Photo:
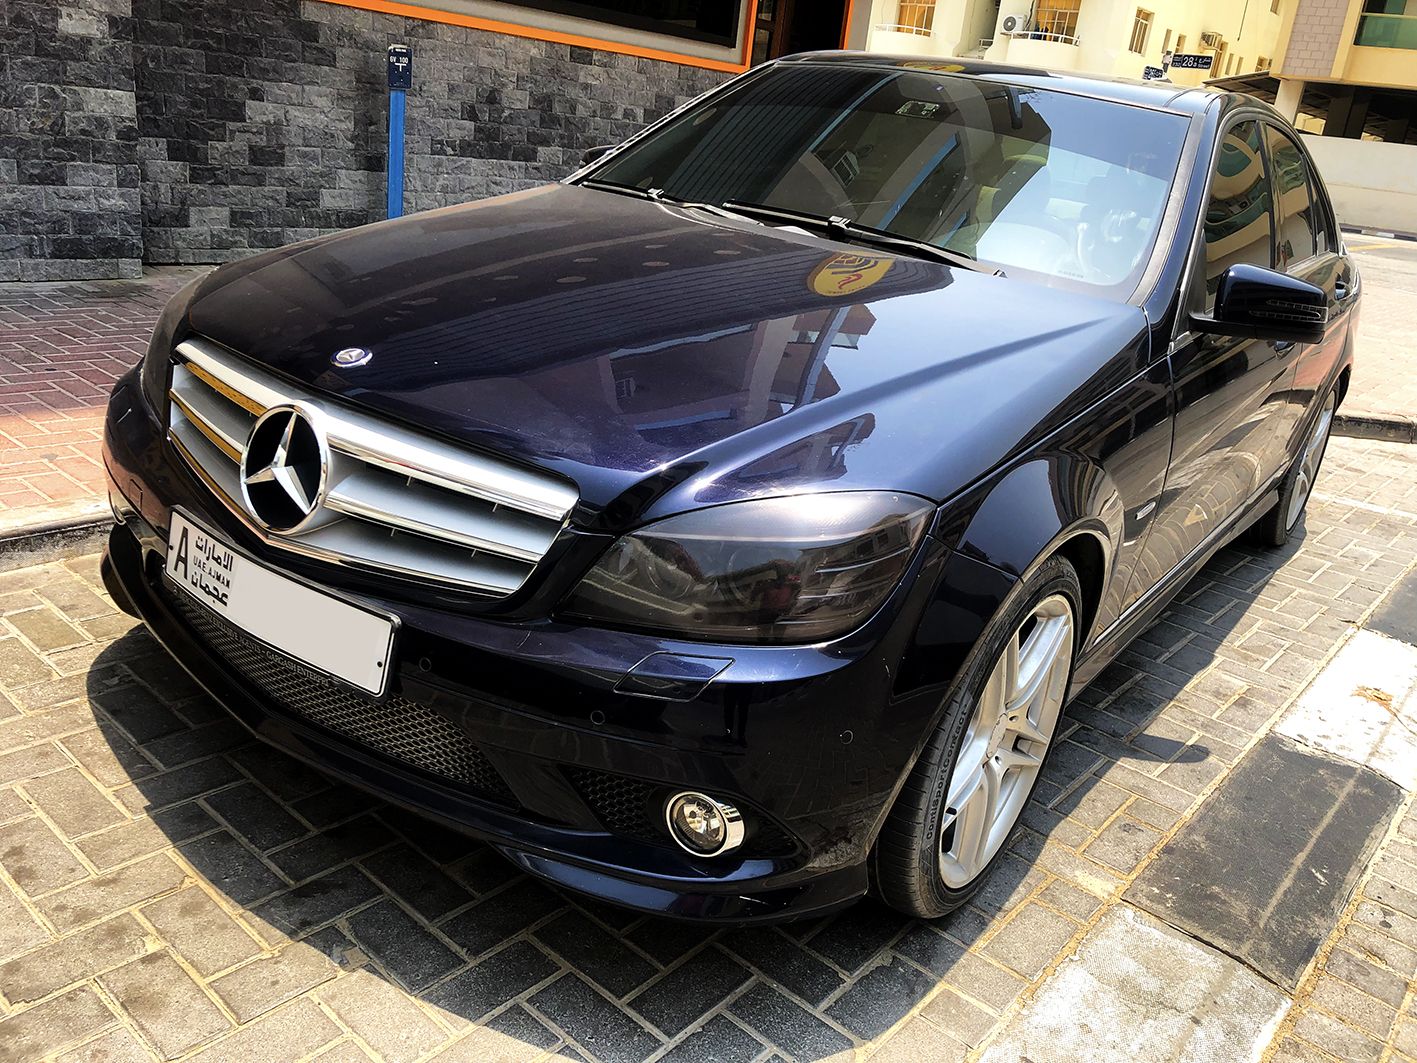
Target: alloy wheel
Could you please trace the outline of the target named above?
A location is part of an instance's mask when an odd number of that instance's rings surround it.
[[[1300,455],[1297,477],[1290,494],[1289,507],[1286,516],[1286,530],[1293,529],[1305,507],[1312,490],[1331,430],[1336,404],[1336,395],[1331,391]]]
[[[939,871],[946,887],[962,889],[979,875],[1008,838],[1030,794],[1056,730],[1066,696],[1071,667],[1075,622],[1069,599],[1056,594],[1043,599],[1007,641],[976,704],[950,778],[940,834]]]

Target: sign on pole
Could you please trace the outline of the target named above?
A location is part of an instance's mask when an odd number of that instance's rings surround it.
[[[1198,54],[1177,53],[1173,55],[1170,64],[1173,69],[1192,69],[1209,70],[1212,66],[1215,57],[1212,53]]]
[[[395,43],[387,48],[387,75],[389,91],[388,150],[387,159],[387,218],[396,218],[402,216],[404,193],[404,149],[405,93],[412,85],[412,60],[411,47]]]

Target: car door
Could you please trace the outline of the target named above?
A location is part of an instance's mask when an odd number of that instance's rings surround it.
[[[1169,352],[1174,398],[1174,436],[1170,469],[1129,597],[1142,594],[1218,530],[1278,473],[1283,449],[1276,412],[1286,400],[1294,372],[1294,346],[1265,341],[1190,332],[1181,325]],[[1212,311],[1220,277],[1228,267],[1239,262],[1274,268],[1276,220],[1262,120],[1245,114],[1226,127],[1210,178],[1201,236],[1192,267],[1188,297],[1193,311]]]
[[[1280,415],[1282,454],[1289,457],[1298,451],[1311,413],[1341,358],[1348,328],[1347,315],[1358,287],[1351,264],[1342,250],[1328,206],[1306,153],[1291,133],[1267,122],[1265,129],[1275,188],[1277,225],[1277,267],[1326,291],[1329,301],[1329,320],[1323,341],[1303,345],[1297,353],[1295,374]]]

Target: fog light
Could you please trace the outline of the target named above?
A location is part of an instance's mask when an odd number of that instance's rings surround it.
[[[666,804],[666,819],[671,834],[679,845],[689,853],[700,856],[715,856],[735,849],[743,842],[744,830],[742,816],[734,806],[696,792],[682,792],[670,798]]]

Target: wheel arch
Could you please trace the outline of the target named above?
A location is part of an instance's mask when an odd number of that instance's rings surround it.
[[[1077,571],[1085,599],[1081,604],[1079,649],[1086,645],[1113,579],[1117,577],[1115,560],[1123,539],[1125,506],[1108,472],[1095,460],[1062,451],[1030,460],[1009,471],[991,488],[959,532],[955,549],[997,568],[1017,580],[1027,576],[1056,554],[1065,557]]]

